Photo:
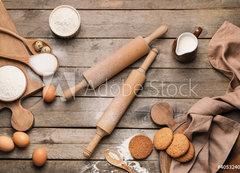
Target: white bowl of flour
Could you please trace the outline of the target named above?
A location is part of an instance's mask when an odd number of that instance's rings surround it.
[[[51,13],[49,19],[49,24],[51,29],[54,34],[60,37],[65,38],[70,38],[74,36],[78,33],[80,27],[81,21],[80,15],[77,10],[73,7],[68,5],[63,5],[56,7]]]
[[[0,67],[0,100],[3,101],[8,102],[16,100],[21,97],[24,93],[26,89],[27,85],[27,80],[25,75],[23,71],[17,67],[15,66],[8,65]]]

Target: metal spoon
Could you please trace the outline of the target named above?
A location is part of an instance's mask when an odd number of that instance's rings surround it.
[[[135,173],[135,171],[134,171],[129,167],[126,165],[118,152],[112,150],[108,150],[108,149],[104,151],[104,154],[108,162],[113,165],[120,168],[125,170],[129,172],[130,173]],[[113,158],[112,156],[113,155],[117,158]]]
[[[35,55],[30,56],[30,55],[23,57],[24,56],[11,55],[7,55],[0,53],[0,57],[7,59],[18,61],[25,64],[31,68],[35,73],[41,76],[48,76],[52,75],[58,70],[59,66],[59,61],[56,55],[48,53],[43,53]],[[44,56],[45,56],[47,55],[49,56],[49,60],[51,59],[52,62],[56,64],[55,66],[50,69],[46,69],[49,71],[44,70],[41,68],[39,68],[39,65],[43,65],[42,66],[40,66],[44,68],[44,63],[50,63],[45,61],[44,60]],[[29,62],[32,62],[37,59],[37,63],[35,63],[33,64],[38,65],[38,69],[35,65],[35,67]]]
[[[52,48],[49,43],[46,42],[41,40],[30,40],[23,37],[13,32],[12,31],[2,27],[0,27],[0,32],[3,32],[12,36],[22,41],[27,47],[32,54],[38,54],[42,52],[37,52],[34,47],[34,44],[38,41],[44,42],[43,43],[43,45],[48,46],[50,49],[50,53],[52,53]]]

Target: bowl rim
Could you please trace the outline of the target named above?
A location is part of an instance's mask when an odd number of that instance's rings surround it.
[[[49,17],[49,25],[52,32],[56,35],[60,37],[67,38],[65,37],[70,37],[76,34],[78,31],[80,27],[81,23],[81,17],[78,11],[73,7],[69,5],[59,5],[61,6],[56,6],[58,7],[54,8]],[[76,30],[71,33],[67,34],[62,34],[62,35],[58,33],[56,33],[52,27],[52,20],[53,14],[58,10],[62,8],[68,8],[72,10],[77,14],[78,18],[78,27],[76,27]]]

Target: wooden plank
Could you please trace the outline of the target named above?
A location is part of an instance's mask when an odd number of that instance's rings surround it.
[[[32,161],[28,160],[19,160],[15,161],[11,160],[1,160],[0,164],[1,170],[2,172],[7,173],[13,172],[24,173],[42,172],[47,173],[51,173],[55,172],[60,173],[64,173],[68,172],[75,173],[104,173],[108,172],[115,173],[126,173],[126,171],[124,171],[111,165],[106,161],[62,161],[48,160],[46,164],[42,167],[41,168],[37,168],[33,166]],[[145,168],[151,173],[158,173],[160,172],[159,168],[159,164],[158,161],[139,161],[140,165]]]
[[[34,144],[87,144],[90,142],[96,131],[96,129],[89,129],[67,128],[33,128],[28,132],[27,132],[30,138],[31,145]],[[109,144],[120,145],[123,141],[132,137],[138,134],[142,134],[147,136],[151,138],[153,141],[153,137],[156,132],[159,128],[159,127],[152,126],[156,128],[155,130],[149,129],[115,129],[111,135],[102,139],[101,144]],[[4,135],[11,136],[15,132],[10,128],[1,128],[0,135]]]
[[[226,20],[240,26],[240,9],[218,9],[216,10],[177,10],[173,12],[172,10],[89,10],[80,10],[79,12],[82,18],[81,31],[77,38],[112,38],[110,37],[119,38],[133,38],[138,35],[146,36],[162,24],[166,24],[169,26],[169,30],[163,38],[174,38],[178,36],[182,33],[188,31],[192,32],[197,26],[201,26],[203,28],[203,32],[200,37],[203,38],[211,38],[216,31],[223,23]],[[53,35],[49,28],[48,20],[51,10],[8,10],[21,35],[25,37],[53,37]]]
[[[48,154],[48,159],[86,159],[83,155],[84,150],[87,146],[87,144],[31,144],[26,148],[22,149],[18,148],[15,148],[12,152],[8,153],[0,152],[0,159],[31,159],[34,149],[40,147],[45,148]],[[103,154],[106,149],[113,149],[117,148],[120,144],[99,144],[97,149],[95,151],[90,159],[91,160],[104,160],[105,158],[104,154]],[[158,152],[154,149],[152,153],[146,160],[152,160],[157,161],[158,159]]]
[[[187,9],[220,8],[235,8],[240,7],[240,4],[238,0],[229,0],[225,1],[219,0],[206,0],[202,1],[196,0],[176,0],[172,1],[166,0],[114,0],[80,0],[82,1],[74,0],[68,0],[67,2],[63,0],[54,1],[54,0],[43,1],[27,0],[20,0],[16,1],[12,0],[2,0],[8,9],[51,9],[57,7],[55,6],[66,4],[71,5],[78,9]]]
[[[101,116],[111,101],[111,98],[78,98],[74,101],[65,103],[58,98],[52,104],[48,104],[44,103],[42,99],[37,97],[29,98],[23,102],[23,106],[33,112],[35,119],[34,127],[95,127],[98,120]],[[197,99],[165,99],[143,98],[136,98],[127,111],[123,117],[117,127],[132,128],[157,128],[158,126],[154,125],[150,118],[150,110],[153,105],[158,102],[162,101],[166,102],[173,106],[174,111],[174,115],[176,120],[180,120],[185,115],[188,110],[193,104],[197,102]],[[10,111],[6,110],[0,111],[0,127],[11,127],[10,122]]]
[[[147,73],[147,78],[142,91],[138,93],[138,97],[144,97],[167,98],[200,98],[208,96],[210,97],[224,94],[228,85],[229,81],[228,79],[214,69],[150,69]],[[128,68],[110,80],[106,82],[95,90],[88,88],[78,93],[77,96],[106,97],[114,97],[118,92],[123,83],[129,74],[133,70]],[[81,73],[87,68],[60,68],[60,69],[52,80],[52,83],[58,87],[58,95],[62,95],[62,91],[66,89],[70,86],[73,86],[75,82],[80,82],[82,79]]]
[[[93,127],[95,128],[97,122],[111,101],[111,98],[77,98],[74,102],[68,103],[63,102],[58,98],[51,104],[45,104],[41,98],[31,97],[23,102],[23,106],[33,112],[35,119],[34,127],[89,127],[87,128]],[[151,107],[158,102],[164,101],[168,103],[173,106],[174,112],[174,117],[177,121],[184,117],[191,106],[199,100],[197,99],[165,99],[143,98],[137,98],[131,105],[122,118],[120,122],[117,126],[119,128],[138,128],[142,129],[155,128],[159,128],[151,121],[150,114]],[[11,127],[10,118],[11,112],[7,110],[0,111],[0,127]],[[240,122],[239,111],[224,115],[236,121]]]
[[[34,149],[38,147],[42,147],[46,149],[48,153],[48,159],[85,159],[82,154],[83,151],[87,145],[93,137],[95,133],[95,129],[62,129],[48,128],[40,129],[34,128],[29,132],[30,140],[30,144],[27,148],[21,149],[16,147],[13,152],[7,153],[0,152],[0,159],[31,159],[31,155]],[[98,160],[105,160],[103,153],[106,149],[112,149],[117,151],[121,147],[129,147],[121,144],[126,141],[129,141],[132,137],[138,134],[146,135],[152,139],[154,135],[158,129],[154,130],[130,129],[116,129],[113,134],[103,139],[96,150],[91,159]],[[158,152],[154,149],[152,153],[146,160],[158,160]],[[11,136],[12,132],[12,129],[7,129],[1,128],[1,135],[7,135]]]
[[[60,61],[60,65],[67,67],[71,66],[72,67],[90,67],[92,66],[119,48],[126,43],[130,41],[130,39],[75,39],[70,41],[62,39],[43,39],[53,45],[53,49],[55,54],[59,57]],[[176,60],[172,54],[172,44],[174,39],[162,39],[154,42],[150,47],[156,47],[160,52],[154,63],[152,64],[151,68],[212,68],[208,60],[207,49],[208,44],[210,39],[200,39],[199,42],[198,52],[195,61],[188,63],[180,63]],[[143,62],[144,58],[141,59],[130,67],[139,67],[142,62]]]

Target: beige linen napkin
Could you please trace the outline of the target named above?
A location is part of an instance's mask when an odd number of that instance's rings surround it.
[[[240,28],[226,21],[217,31],[209,43],[208,52],[209,60],[212,66],[231,80],[228,87],[226,95],[212,98],[206,97],[200,100],[190,108],[187,115],[188,121],[191,123],[184,133],[192,142],[195,148],[195,156],[190,162],[183,164],[173,160],[171,165],[170,172],[175,173],[197,172],[204,173],[217,172],[220,165],[223,165],[236,141],[238,137],[240,129],[240,123],[220,115],[232,111],[236,109],[240,109]]]

